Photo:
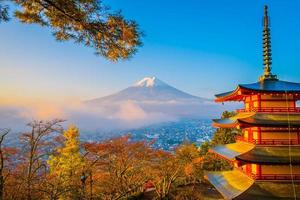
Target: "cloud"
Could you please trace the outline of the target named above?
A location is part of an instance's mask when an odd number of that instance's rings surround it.
[[[152,103],[148,102],[126,101],[114,103],[106,103],[102,105],[91,105],[84,103],[79,100],[70,99],[59,102],[35,101],[6,101],[1,98],[0,107],[0,128],[11,128],[20,131],[24,130],[25,124],[33,120],[50,120],[56,118],[64,119],[67,120],[67,124],[72,123],[76,125],[81,129],[90,131],[97,130],[111,131],[116,130],[123,130],[137,128],[157,123],[173,121],[176,121],[183,117],[212,118],[219,116],[223,110],[229,109],[228,106],[217,105],[212,102],[208,101],[197,103],[182,104],[177,102]],[[237,106],[232,106],[231,110]]]
[[[20,131],[24,130],[26,124],[33,120],[50,120],[56,118],[65,119],[69,123],[76,124],[80,129],[89,130],[117,130],[137,128],[156,123],[170,121],[174,121],[178,119],[176,116],[169,115],[165,113],[157,111],[151,112],[152,111],[147,111],[134,101],[127,101],[116,104],[101,106],[90,106],[78,101],[69,101],[68,103],[48,102],[33,102],[28,101],[21,103],[14,102],[12,103],[2,103],[0,106],[0,128],[12,128],[13,130]]]
[[[18,130],[23,129],[25,128],[25,124],[27,120],[27,118],[28,117],[24,116],[24,112],[26,112],[26,109],[21,107],[11,106],[0,106],[0,128],[13,128]]]
[[[153,112],[144,110],[137,102],[131,101],[124,101],[117,104],[106,105],[98,106],[91,106],[84,104],[77,105],[76,107],[69,107],[67,112],[68,120],[87,130],[95,129],[106,130],[117,130],[137,128],[148,125],[162,122],[179,120],[174,116],[166,114],[158,111]]]
[[[127,101],[123,103],[119,106],[119,111],[117,112],[115,117],[120,119],[123,120],[127,121],[138,120],[143,120],[147,118],[147,113],[139,106],[135,103],[131,101]]]

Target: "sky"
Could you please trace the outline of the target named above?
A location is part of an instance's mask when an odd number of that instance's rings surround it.
[[[14,19],[7,23],[0,23],[0,98],[1,102],[12,101],[18,102],[26,99],[32,101],[67,101],[71,99],[86,100],[111,94],[127,87],[146,76],[155,76],[175,87],[191,94],[203,97],[213,98],[214,94],[234,89],[238,83],[249,83],[257,81],[262,72],[262,27],[263,5],[268,4],[271,21],[271,29],[273,60],[273,73],[277,74],[281,80],[300,82],[299,36],[300,32],[300,1],[296,0],[208,0],[187,0],[183,1],[165,0],[103,0],[105,4],[110,6],[113,11],[121,10],[126,18],[136,20],[145,35],[142,39],[143,45],[136,54],[130,60],[114,63],[95,55],[93,49],[69,42],[57,42],[51,34],[50,30],[36,25],[27,25],[21,24]]]

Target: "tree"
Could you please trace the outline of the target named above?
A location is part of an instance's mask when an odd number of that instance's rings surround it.
[[[11,131],[8,129],[0,129],[0,200],[2,200],[4,195],[5,176],[4,172],[5,170],[5,164],[7,157],[6,159],[5,153],[3,149],[3,144],[5,136]]]
[[[194,183],[201,180],[203,176],[202,169],[202,162],[203,160],[197,148],[194,144],[186,143],[184,143],[178,147],[175,152],[176,157],[178,160],[179,164],[183,166],[183,172],[185,184]]]
[[[213,153],[207,152],[208,153],[204,156],[203,157],[203,163],[202,168],[203,170],[214,171],[222,171],[231,170],[232,168],[232,164],[228,161],[224,159]]]
[[[63,120],[56,119],[51,121],[34,121],[28,124],[31,130],[28,132],[23,133],[20,137],[21,143],[23,144],[22,151],[22,156],[20,166],[23,170],[20,175],[22,177],[24,184],[24,189],[27,197],[21,197],[30,200],[38,197],[34,197],[34,193],[38,193],[40,191],[34,187],[38,186],[47,172],[47,167],[45,161],[52,152],[52,147],[55,145],[52,139],[50,138],[56,136],[53,134],[62,132],[62,128],[61,124]]]
[[[15,180],[18,178],[16,171],[16,162],[18,162],[19,161],[17,152],[18,152],[17,148],[4,146],[6,147],[1,147],[1,153],[3,164],[1,168],[1,177],[2,181],[1,186],[2,194],[2,199],[17,199],[13,197],[16,192],[15,192],[18,188],[16,187],[18,182]]]
[[[150,176],[151,164],[156,158],[155,150],[150,148],[150,143],[144,142],[143,141],[137,142],[130,141],[130,136],[125,136],[100,143],[88,143],[84,145],[87,153],[86,158],[90,166],[86,168],[90,171],[89,190],[90,188],[90,198],[94,197],[102,199],[121,199],[128,198],[133,195],[137,195],[144,191],[145,185],[151,178]]]
[[[60,195],[59,197],[63,199],[79,199],[81,195],[81,181],[86,177],[81,177],[83,172],[84,166],[84,161],[80,151],[79,134],[79,130],[74,126],[70,126],[69,129],[64,132],[63,135],[65,139],[63,147],[56,148],[56,154],[50,156],[47,162],[49,166],[50,170],[49,174],[55,181],[56,186],[62,188],[56,188],[56,193]]]
[[[216,145],[234,143],[236,140],[236,136],[237,136],[241,134],[241,130],[240,129],[232,128],[218,128],[215,133],[212,139],[212,145]],[[232,117],[236,115],[236,112],[223,111],[221,118],[224,119]]]
[[[136,22],[132,20],[125,19],[120,12],[116,13],[110,12],[108,8],[103,5],[102,1],[96,0],[10,0],[16,4],[17,4],[14,16],[23,23],[36,24],[51,28],[55,37],[59,41],[73,40],[77,43],[81,43],[89,47],[93,47],[97,54],[114,61],[128,58],[137,51],[137,47],[141,45],[141,38],[142,34]],[[8,16],[7,7],[0,1],[0,21],[8,21]]]
[[[183,170],[182,166],[176,157],[172,154],[168,152],[162,151],[158,151],[156,155],[156,159],[152,162],[151,169],[152,178],[151,181],[153,183],[158,199],[162,200],[163,199],[168,199],[170,194],[171,188],[175,182],[182,174],[182,170]]]
[[[233,143],[236,141],[236,136],[240,135],[241,134],[241,130],[234,128],[218,128],[215,132],[211,141],[212,142],[206,142],[202,144],[200,149],[200,153],[203,157],[203,169],[206,170],[227,170],[231,168],[231,166],[229,162],[209,152],[209,148],[211,148],[217,145],[222,145],[226,144]],[[236,115],[236,113],[234,112],[224,111],[222,114],[221,118],[224,119],[232,117]]]
[[[4,0],[0,0],[0,22],[4,21],[8,21],[9,17],[8,16],[8,6],[3,4],[2,1]]]

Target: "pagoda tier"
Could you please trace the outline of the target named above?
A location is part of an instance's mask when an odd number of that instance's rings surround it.
[[[291,127],[257,127],[243,128],[242,133],[244,134],[241,136],[239,136],[235,139],[238,141],[242,141],[251,143],[260,146],[267,146],[276,145],[278,146],[291,145],[295,146],[300,145],[300,128],[296,128],[291,125],[289,126]]]
[[[257,180],[300,180],[300,146],[298,146],[291,148],[288,146],[259,146],[248,143],[242,142],[237,142],[230,144],[224,145],[220,145],[210,149],[210,153],[211,152],[231,162],[234,168],[238,169],[243,172],[251,178]],[[294,173],[291,175],[291,171]]]
[[[213,119],[213,127],[224,128],[242,128],[242,136],[236,137],[237,141],[242,141],[252,143],[258,145],[300,145],[300,114],[296,113],[275,113],[246,112],[242,113],[239,113],[233,117],[225,119]]]
[[[225,128],[238,128],[259,127],[290,127],[294,127],[299,128],[300,126],[300,113],[288,113],[290,114],[284,113],[270,113],[250,112],[240,113],[230,118],[222,119],[214,119],[213,121],[213,125],[214,127]],[[278,128],[274,130],[280,130]]]
[[[237,161],[238,166],[245,163],[264,164],[269,164],[271,165],[276,164],[280,165],[291,164],[300,164],[300,146],[296,146],[292,148],[288,146],[259,146],[248,143],[242,142],[238,142],[225,145],[220,145],[210,149],[210,153],[211,152],[215,153],[224,158],[232,162]]]
[[[234,90],[229,92],[218,94],[217,93],[215,102],[236,101],[247,101],[247,98],[254,97],[256,101],[276,101],[276,97],[284,97],[283,100],[286,100],[285,97],[288,96],[288,100],[293,101],[300,100],[300,83],[296,83],[284,81],[281,81],[277,79],[266,79],[255,83],[249,84],[241,84]],[[265,98],[259,98],[261,97],[267,97]]]
[[[225,199],[244,200],[252,200],[256,199],[261,200],[270,200],[295,199],[295,196],[298,197],[300,196],[300,182],[288,181],[255,181],[251,178],[239,170],[235,169],[237,170],[218,172],[206,172],[205,176],[216,188],[224,197]]]

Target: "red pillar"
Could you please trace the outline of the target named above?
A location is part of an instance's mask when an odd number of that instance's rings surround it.
[[[300,144],[300,129],[298,127],[297,132],[297,143]]]
[[[293,95],[293,102],[294,106],[293,104],[293,110],[296,111],[296,99],[294,93]]]
[[[261,129],[262,128],[258,127],[258,143],[261,144]]]
[[[258,94],[258,110],[262,109],[261,108],[261,96],[262,95]]]
[[[261,165],[257,164],[256,167],[256,173],[257,171],[256,177],[257,179],[261,179]]]
[[[248,141],[252,142],[253,140],[253,133],[251,128],[248,128]]]

